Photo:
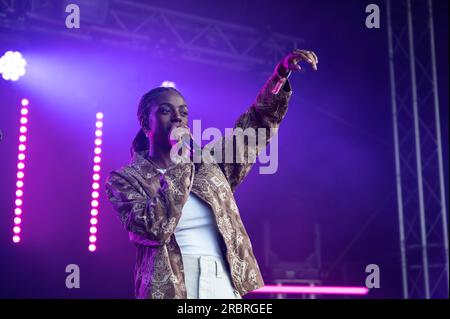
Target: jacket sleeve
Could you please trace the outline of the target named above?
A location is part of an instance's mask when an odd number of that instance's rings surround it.
[[[245,113],[240,116],[235,124],[233,134],[224,137],[221,144],[222,154],[226,154],[226,149],[235,149],[233,161],[229,161],[223,160],[225,156],[218,162],[233,191],[243,180],[249,172],[261,150],[265,148],[269,142],[271,137],[277,132],[279,126],[287,111],[289,102],[292,92],[290,84],[287,77],[282,77],[275,71],[269,78],[257,96],[255,101],[249,109]],[[257,143],[248,143],[248,139],[236,137],[248,128],[253,128],[258,136],[258,128],[265,128],[265,139],[263,143],[257,139]],[[236,160],[239,153],[240,154],[242,161]],[[276,86],[282,84],[281,90]],[[278,93],[273,93],[273,91],[278,91]]]
[[[117,212],[124,228],[129,232],[130,238],[134,242],[150,246],[155,245],[161,245],[167,242],[174,231],[181,214],[176,214],[176,207],[172,207],[173,205],[168,184],[158,185],[158,188],[151,192],[151,196],[146,192],[132,175],[119,171],[112,171],[106,183],[106,193],[114,208]]]

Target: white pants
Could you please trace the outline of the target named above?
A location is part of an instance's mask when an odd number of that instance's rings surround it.
[[[230,276],[230,272],[228,267],[226,261],[218,257],[212,256],[182,255],[185,275],[185,281],[188,299],[242,299],[238,292],[234,288]]]

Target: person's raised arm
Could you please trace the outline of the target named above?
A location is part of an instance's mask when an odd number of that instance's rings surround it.
[[[318,59],[315,53],[311,51],[300,50],[296,50],[286,55],[277,65],[273,73],[269,78],[257,96],[251,107],[243,114],[238,119],[234,127],[234,134],[229,136],[225,136],[221,141],[222,154],[220,160],[215,159],[219,164],[229,183],[233,192],[249,172],[261,150],[269,143],[271,137],[277,132],[278,128],[288,109],[288,104],[292,94],[291,86],[288,79],[292,71],[297,71],[302,70],[298,62],[305,61],[310,63],[313,69],[317,70]],[[256,137],[256,143],[251,143],[242,135],[247,135],[248,129],[252,129]],[[232,161],[226,159],[226,152],[234,149]],[[265,133],[262,139],[259,138],[258,129],[264,129]]]

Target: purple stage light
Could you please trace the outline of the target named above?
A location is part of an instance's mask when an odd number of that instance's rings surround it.
[[[93,167],[94,174],[92,176],[93,181],[92,185],[91,204],[91,208],[90,229],[89,244],[88,248],[90,252],[94,252],[97,248],[96,244],[97,240],[96,234],[97,232],[97,228],[98,218],[99,194],[98,190],[100,186],[98,182],[100,179],[101,164],[100,166],[101,158],[102,133],[103,121],[104,114],[99,111],[96,115],[96,119],[95,128],[96,126],[94,145],[95,145],[94,152],[95,155],[93,159],[94,164]]]
[[[17,156],[18,161],[17,166],[17,172],[16,189],[15,196],[16,194],[14,214],[15,214],[14,220],[13,235],[13,242],[18,244],[21,240],[20,234],[21,232],[21,226],[22,218],[16,216],[23,214],[22,205],[23,207],[24,183],[23,179],[24,177],[25,162],[26,154],[25,156],[27,137],[26,133],[27,131],[28,116],[29,110],[27,107],[29,104],[29,100],[24,98],[21,102],[22,107],[20,111],[21,116],[20,121],[21,125],[19,129],[20,132],[19,137],[19,144],[18,148],[19,152]]]
[[[22,56],[20,52],[7,51],[0,59],[0,74],[2,74],[2,78],[6,80],[16,81],[22,76],[24,76],[26,72],[25,68],[26,64],[26,60]]]

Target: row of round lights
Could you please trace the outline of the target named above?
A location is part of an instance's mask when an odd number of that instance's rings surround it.
[[[101,164],[102,140],[103,130],[102,132],[103,122],[103,113],[99,112],[96,115],[96,123],[95,138],[94,143],[95,145],[94,150],[92,184],[92,193],[91,208],[90,215],[91,213],[90,223],[89,248],[88,246],[89,251],[94,252],[97,248],[96,244],[97,240],[97,229],[99,209],[99,200],[100,178]]]
[[[15,207],[14,214],[15,212],[13,231],[13,242],[18,244],[21,240],[21,234],[22,212],[24,190],[24,178],[25,176],[24,171],[25,167],[27,132],[28,117],[29,111],[28,104],[29,106],[29,100],[24,98],[21,102],[22,107],[20,112],[21,114],[20,120],[18,154],[17,172],[16,191]]]

